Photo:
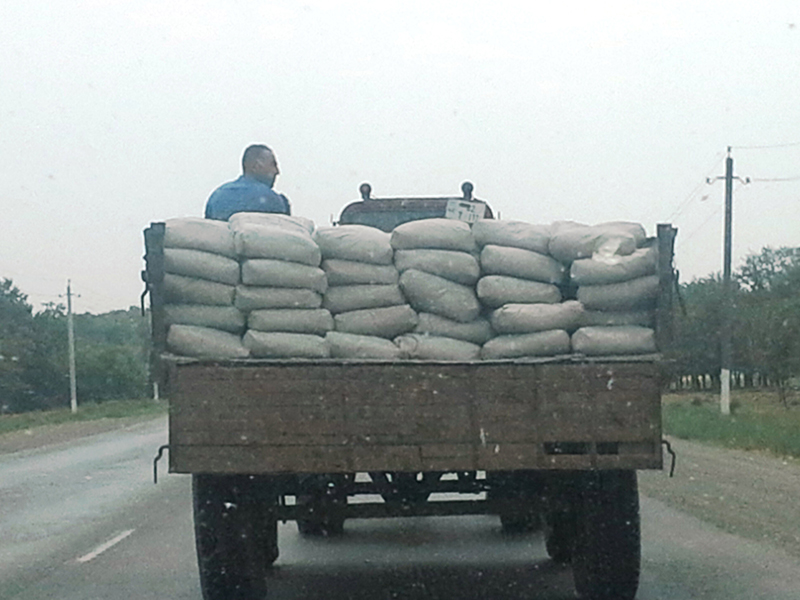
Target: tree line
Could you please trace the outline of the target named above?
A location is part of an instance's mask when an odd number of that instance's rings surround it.
[[[64,305],[51,303],[35,313],[26,295],[15,286],[11,279],[0,279],[0,413],[21,412],[69,406],[69,374],[67,328],[67,316]],[[144,397],[147,393],[148,371],[149,326],[136,307],[97,315],[87,313],[74,315],[78,403],[82,401],[100,402],[106,400]]]
[[[733,306],[733,369],[736,385],[770,385],[779,387],[782,399],[792,379],[800,376],[800,248],[766,248],[748,256],[734,275]],[[0,412],[19,412],[69,406],[67,316],[63,305],[50,303],[35,313],[25,294],[8,279],[0,281]],[[144,397],[148,394],[149,321],[134,307],[98,315],[74,314],[78,402]],[[674,383],[682,387],[719,387],[721,321],[724,291],[721,276],[715,274],[679,286],[680,301],[675,312],[675,339],[668,355],[672,360]]]
[[[768,385],[777,387],[784,402],[786,390],[794,378],[800,376],[800,248],[781,247],[776,249],[765,247],[760,252],[747,255],[743,264],[733,275],[732,307],[733,329],[733,362],[734,386]],[[709,381],[714,389],[719,387],[720,355],[720,338],[723,310],[723,283],[719,273],[679,286],[684,311],[678,310],[675,315],[676,331],[675,342],[671,354],[675,362],[675,374],[682,386],[705,387]]]

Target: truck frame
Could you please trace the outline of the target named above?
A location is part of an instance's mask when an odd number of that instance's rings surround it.
[[[543,529],[548,554],[558,562],[571,563],[578,595],[593,600],[634,598],[638,585],[641,552],[636,469],[662,469],[661,391],[666,381],[662,355],[593,357],[571,355],[534,359],[465,362],[354,360],[213,360],[167,355],[163,286],[163,223],[153,223],[145,232],[147,286],[150,296],[153,337],[153,374],[169,399],[169,471],[192,474],[196,546],[204,600],[266,597],[270,566],[278,557],[277,522],[295,520],[302,535],[339,535],[347,519],[442,515],[498,514],[505,530]],[[443,215],[448,201],[474,202],[471,184],[464,184],[462,198],[372,198],[367,184],[361,186],[362,200],[346,206],[339,222],[370,224],[389,230],[407,215],[417,219]],[[656,311],[656,332],[659,349],[667,348],[671,335],[674,227],[658,224],[660,290]]]

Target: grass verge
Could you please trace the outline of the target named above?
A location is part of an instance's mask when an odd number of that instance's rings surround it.
[[[724,417],[720,412],[718,395],[713,393],[691,393],[671,394],[664,397],[663,410],[663,424],[665,433],[680,438],[708,442],[726,447],[750,450],[766,450],[779,455],[800,457],[800,405],[796,391],[789,399],[789,408],[782,406],[778,398],[777,392],[736,390],[732,395],[732,414]]]
[[[101,403],[90,403],[79,405],[78,412],[73,415],[69,409],[60,409],[9,415],[0,415],[0,435],[10,432],[31,429],[48,425],[55,425],[71,422],[89,421],[103,419],[120,419],[124,418],[154,416],[165,413],[167,409],[167,402],[155,402],[150,399],[145,400],[132,400],[108,401]]]

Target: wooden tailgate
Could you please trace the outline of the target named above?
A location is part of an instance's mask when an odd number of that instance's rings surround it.
[[[185,473],[236,473],[497,470],[528,469],[661,468],[660,370],[655,362],[562,363],[552,364],[501,362],[466,363],[299,361],[172,361],[169,370],[170,424],[170,471]]]

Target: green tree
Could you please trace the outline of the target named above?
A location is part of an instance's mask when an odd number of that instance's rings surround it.
[[[11,279],[5,278],[0,283],[0,408],[3,412],[16,411],[23,407],[33,392],[25,376],[25,369],[35,349],[33,330],[32,308],[27,301],[27,297],[13,283]]]

